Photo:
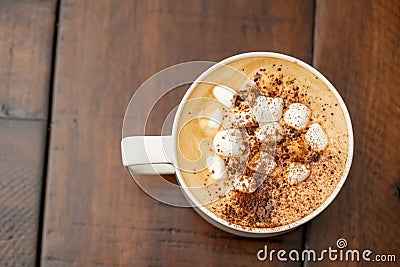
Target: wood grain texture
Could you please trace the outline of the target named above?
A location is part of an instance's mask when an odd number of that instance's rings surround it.
[[[50,81],[53,38],[55,23],[55,15],[56,1],[52,0],[42,1],[21,1],[5,0],[0,2],[0,97],[0,117],[7,118],[47,119],[48,105],[48,98]]]
[[[36,250],[39,215],[40,197],[43,173],[43,167],[46,127],[45,122],[33,121],[13,121],[0,119],[0,220],[0,266],[35,266]]]
[[[0,1],[0,148],[0,266],[34,266],[36,258],[38,231],[46,138],[46,124],[48,107],[52,49],[55,19],[55,1],[6,1]]]
[[[313,1],[253,1],[251,5],[245,1],[61,1],[60,25],[58,38],[52,124],[42,257],[43,266],[238,266],[266,264],[257,262],[256,252],[266,244],[271,248],[300,248],[302,244],[302,229],[276,238],[257,240],[239,238],[218,230],[199,217],[192,209],[176,208],[162,204],[149,197],[132,181],[127,170],[121,166],[120,144],[123,114],[132,94],[140,84],[157,71],[174,64],[192,60],[220,60],[231,55],[246,51],[277,51],[289,54],[311,62],[312,49]],[[154,119],[147,129],[156,131],[162,123],[162,119]],[[167,114],[169,105],[160,106],[160,118]],[[169,100],[179,102],[180,94],[168,96]],[[284,263],[274,262],[277,267]],[[291,266],[300,266],[299,261]]]
[[[337,238],[345,238],[348,244],[347,249],[370,249],[376,254],[396,254],[398,263],[400,256],[400,195],[399,190],[400,186],[400,79],[400,5],[399,1],[317,1],[315,48],[315,64],[334,84],[344,99],[351,114],[355,137],[355,152],[352,168],[346,184],[333,204],[307,227],[307,248],[325,249],[330,246],[335,247]],[[362,266],[366,263],[326,262],[324,266]],[[320,263],[310,263],[306,266],[320,266]]]

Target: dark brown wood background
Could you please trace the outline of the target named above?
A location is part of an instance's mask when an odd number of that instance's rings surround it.
[[[148,1],[108,0],[45,0],[23,1],[1,0],[0,8],[0,266],[284,266],[321,266],[321,262],[259,262],[255,254],[266,244],[271,249],[307,248],[320,250],[336,246],[337,238],[345,238],[350,249],[370,249],[377,254],[395,254],[400,262],[400,1],[295,0],[275,1],[211,1],[152,0]],[[291,233],[272,238],[260,239],[241,238],[221,231],[208,224],[191,209],[166,206],[147,196],[132,180],[121,162],[120,143],[123,116],[130,98],[140,84],[156,72],[174,64],[195,60],[219,60],[245,51],[273,51],[292,55],[316,66],[336,87],[346,102],[352,118],[355,136],[355,155],[348,181],[332,205],[314,220]],[[159,115],[148,126],[148,131],[158,131],[170,103],[178,103],[181,93],[167,95],[169,104],[160,104]],[[365,262],[327,262],[323,266],[365,266]]]

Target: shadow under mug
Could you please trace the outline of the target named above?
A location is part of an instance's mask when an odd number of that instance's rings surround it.
[[[344,102],[339,94],[332,84],[319,72],[314,68],[298,59],[282,54],[270,52],[249,52],[230,57],[221,61],[208,69],[198,77],[196,81],[188,89],[180,103],[173,122],[172,135],[168,136],[132,136],[124,137],[121,142],[122,158],[124,166],[128,166],[141,174],[175,174],[179,183],[181,186],[182,192],[198,213],[202,217],[211,224],[227,232],[237,235],[247,237],[269,237],[285,233],[296,228],[312,219],[323,211],[336,197],[346,180],[352,163],[354,143],[352,126],[349,113]],[[259,228],[247,227],[230,223],[216,215],[199,202],[187,186],[179,168],[173,167],[178,165],[177,149],[178,123],[185,103],[196,86],[196,82],[200,82],[223,65],[227,64],[231,62],[251,57],[262,57],[275,58],[297,64],[315,75],[324,82],[336,98],[342,109],[347,125],[349,143],[346,164],[341,178],[331,195],[326,199],[324,203],[308,215],[290,224],[272,228]]]

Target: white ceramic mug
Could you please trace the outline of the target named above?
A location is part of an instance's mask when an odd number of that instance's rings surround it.
[[[213,225],[227,232],[246,237],[269,237],[287,232],[309,221],[320,213],[332,202],[339,192],[345,182],[351,166],[353,155],[353,146],[354,146],[352,126],[349,113],[344,102],[339,94],[332,84],[319,72],[314,68],[298,59],[286,55],[270,52],[251,52],[233,56],[223,60],[205,71],[190,87],[182,99],[174,119],[172,132],[172,136],[134,136],[124,137],[121,143],[122,157],[124,166],[129,166],[138,173],[147,174],[175,174],[179,183],[182,187],[182,191],[195,209],[204,219]],[[345,168],[341,179],[332,193],[321,206],[308,215],[297,221],[283,226],[272,228],[254,228],[234,225],[217,216],[201,204],[194,196],[187,186],[179,168],[173,167],[178,165],[177,150],[178,122],[180,118],[183,107],[189,96],[196,87],[196,82],[202,81],[209,75],[225,64],[249,57],[263,57],[276,58],[297,64],[315,75],[324,82],[336,97],[342,109],[347,125],[349,142],[348,155]]]

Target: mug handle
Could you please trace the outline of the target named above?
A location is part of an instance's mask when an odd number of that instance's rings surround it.
[[[121,144],[122,159],[123,165],[130,168],[134,172],[151,175],[158,174],[175,174],[175,169],[173,165],[173,158],[174,144],[172,136],[130,136],[122,139]]]

